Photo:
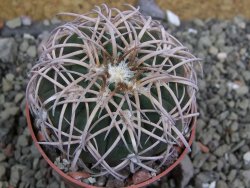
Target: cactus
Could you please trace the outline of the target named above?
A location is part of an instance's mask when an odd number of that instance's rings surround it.
[[[43,50],[38,61],[31,70],[30,80],[27,87],[27,100],[35,122],[35,127],[43,134],[45,141],[38,142],[42,145],[57,148],[62,156],[70,163],[70,171],[84,170],[94,176],[111,175],[118,179],[124,180],[130,174],[142,169],[152,173],[158,172],[161,167],[165,166],[174,153],[174,146],[181,144],[190,149],[187,139],[192,128],[190,124],[197,117],[196,100],[195,95],[197,90],[196,75],[194,64],[200,61],[195,57],[176,39],[164,30],[164,26],[148,17],[142,16],[137,8],[130,6],[129,10],[123,11],[103,5],[94,9],[90,13],[82,15],[71,13],[64,13],[64,15],[73,16],[74,20],[54,29],[48,39],[42,45]]]

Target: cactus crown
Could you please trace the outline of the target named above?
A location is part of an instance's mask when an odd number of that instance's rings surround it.
[[[71,170],[83,169],[94,176],[111,175],[118,179],[125,179],[129,173],[133,173],[140,169],[145,169],[154,173],[169,160],[174,151],[173,146],[182,143],[189,148],[186,140],[191,129],[190,123],[197,115],[195,94],[197,89],[196,74],[192,64],[199,61],[179,42],[175,38],[165,31],[161,24],[141,15],[137,9],[131,6],[129,10],[123,11],[103,5],[94,9],[89,14],[80,15],[66,12],[66,15],[75,16],[74,20],[56,28],[51,34],[47,41],[43,44],[43,50],[38,62],[31,71],[31,78],[27,88],[27,99],[36,122],[36,126],[45,137],[45,141],[39,144],[54,146],[59,149],[64,157],[69,161]]]

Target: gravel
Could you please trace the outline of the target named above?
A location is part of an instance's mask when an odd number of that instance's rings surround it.
[[[19,17],[16,18],[11,20],[10,20],[6,22],[6,26],[12,29],[16,28],[21,26],[22,22],[21,18]]]
[[[178,183],[190,188],[214,187],[218,188],[237,187],[248,188],[250,184],[250,108],[250,95],[249,91],[250,81],[250,21],[237,17],[235,19],[226,21],[210,20],[203,21],[198,19],[188,22],[182,21],[178,28],[166,22],[163,23],[169,31],[193,52],[197,56],[203,59],[203,74],[198,75],[199,92],[197,98],[200,115],[197,122],[197,128],[196,139],[192,147],[192,151],[189,156],[190,161],[185,164],[185,170],[180,170],[177,174],[173,172],[148,187],[162,187],[174,188]],[[11,187],[64,188],[65,185],[42,158],[32,142],[28,132],[25,117],[25,89],[27,82],[27,73],[35,62],[38,54],[40,41],[47,36],[48,31],[61,21],[55,19],[35,23],[27,18],[23,17],[19,19],[8,21],[1,31],[0,38],[0,149],[0,188]],[[101,185],[108,180],[97,178],[97,184]],[[122,183],[109,180],[112,185]],[[187,173],[189,177],[182,178]],[[193,175],[186,172],[193,172]]]
[[[14,62],[16,60],[17,50],[17,44],[14,38],[0,38],[0,52],[1,50],[0,57],[0,61],[4,63],[9,62]]]

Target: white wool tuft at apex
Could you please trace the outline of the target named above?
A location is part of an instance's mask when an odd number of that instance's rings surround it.
[[[130,85],[131,83],[130,79],[134,76],[134,72],[130,70],[127,64],[124,60],[117,65],[113,65],[113,66],[109,64],[108,67],[108,72],[110,76],[109,79],[109,83],[116,83],[116,84],[120,82]]]

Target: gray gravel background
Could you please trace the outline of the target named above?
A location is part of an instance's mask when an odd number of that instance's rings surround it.
[[[249,90],[250,82],[250,21],[238,17],[229,21],[206,20],[208,21],[195,20],[188,22],[182,22],[180,27],[176,27],[164,22],[167,29],[182,42],[197,56],[203,59],[203,78],[199,80],[199,87],[198,102],[200,114],[197,126],[196,140],[192,147],[192,151],[181,165],[184,178],[182,178],[180,172],[176,171],[149,187],[160,187],[164,188],[181,186],[190,188],[194,187],[201,188],[245,188],[250,187],[250,98]],[[40,41],[48,34],[45,30],[53,28],[55,24],[59,24],[57,19],[47,20],[41,23],[32,23],[29,18],[13,20],[0,30],[0,156],[0,188],[11,188],[15,187],[24,188],[41,188],[45,187],[52,188],[66,187],[60,179],[48,166],[32,143],[27,127],[24,110],[25,106],[25,89],[27,82],[27,74],[31,67],[35,63],[39,49]]]

